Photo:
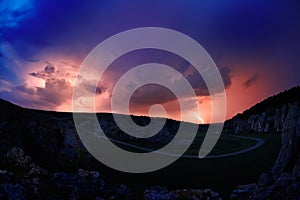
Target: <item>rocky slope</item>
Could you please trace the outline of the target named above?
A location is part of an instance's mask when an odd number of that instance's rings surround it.
[[[277,159],[274,165],[270,171],[263,173],[257,183],[253,183],[251,184],[238,186],[231,194],[231,199],[295,199],[300,199],[300,107],[295,103],[290,103],[288,110],[283,122],[282,129],[282,147],[279,154]]]
[[[282,135],[282,147],[276,161],[271,169],[263,173],[257,182],[246,185],[240,185],[232,192],[230,198],[233,199],[300,199],[300,175],[299,177],[300,160],[300,87],[296,87],[291,89],[270,97],[231,119],[226,122],[224,132],[237,134],[243,132],[254,133],[269,133],[267,132],[277,133]]]
[[[249,109],[235,116],[229,120],[225,122],[224,132],[233,133],[237,134],[243,132],[262,133],[266,133],[271,131],[281,133],[282,131],[285,120],[290,109],[289,106],[291,104],[295,104],[300,105],[300,87],[298,86],[280,93],[276,95],[270,97],[259,103],[255,105]]]
[[[89,155],[83,146],[76,133],[71,113],[58,113],[32,110],[19,107],[0,99],[0,199],[143,199],[214,199],[221,199],[219,194],[209,189],[187,189],[169,190],[163,187],[150,187],[138,195],[134,188],[120,184],[115,184],[106,179],[96,170],[98,162]],[[256,133],[275,132],[282,135],[282,148],[276,162],[270,170],[263,173],[257,183],[239,186],[226,198],[237,199],[300,199],[300,192],[300,86],[271,97],[229,120],[225,124],[224,132],[230,133],[251,132]],[[164,144],[174,137],[172,133],[176,132],[179,123],[168,119],[166,126],[156,137],[150,138],[148,142],[152,142]],[[112,137],[128,137],[116,127],[110,114],[100,114],[98,118],[103,129]],[[147,124],[150,118],[135,117],[135,121],[139,124]],[[206,126],[200,127],[205,130]]]
[[[144,191],[138,192],[123,184],[115,184],[110,181],[105,180],[101,173],[96,170],[99,166],[99,162],[94,159],[86,150],[82,144],[76,132],[71,113],[60,113],[45,111],[40,111],[22,108],[0,99],[0,199],[123,199],[155,199],[152,195],[157,196],[152,192],[152,188],[147,189],[143,198]],[[116,125],[111,114],[98,114],[98,118],[102,127],[109,136],[118,138],[134,140],[137,139],[124,134]],[[172,139],[180,123],[172,120],[167,120],[166,124],[159,134],[146,140],[149,142],[165,144]],[[196,197],[199,199],[205,199],[208,197],[218,197],[218,194],[210,190],[187,190],[168,191],[168,199],[181,199],[184,197]],[[142,126],[150,122],[148,117],[133,117],[134,121]]]
[[[9,165],[8,170],[0,170],[0,199],[80,199],[132,199],[133,197],[132,193],[129,188],[124,185],[116,185],[105,182],[101,174],[95,171],[86,171],[80,168],[76,173],[56,172],[50,172],[40,167],[33,162],[31,160],[30,156],[26,155],[22,149],[17,147],[12,147],[7,153],[7,155],[1,154],[1,161],[6,164]]]

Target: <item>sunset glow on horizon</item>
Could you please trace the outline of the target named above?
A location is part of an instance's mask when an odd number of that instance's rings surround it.
[[[300,25],[298,21],[300,13],[295,9],[294,2],[260,1],[242,2],[231,0],[227,2],[193,1],[186,2],[180,1],[121,1],[105,2],[97,1],[88,3],[80,1],[69,2],[65,0],[59,1],[13,1],[5,0],[0,2],[0,97],[21,106],[29,108],[67,112],[72,112],[72,94],[76,79],[80,79],[80,86],[90,92],[91,85],[95,84],[95,78],[78,77],[78,71],[85,58],[93,48],[108,37],[123,31],[139,27],[163,27],[181,32],[191,37],[204,47],[215,62],[223,79],[227,98],[226,120],[261,101],[271,95],[300,84],[298,75],[300,71],[299,43]],[[165,117],[180,120],[182,114],[190,117],[194,123],[211,123],[211,100],[205,83],[190,64],[185,60],[167,52],[148,49],[131,52],[117,59],[110,67],[98,83],[95,99],[95,112],[111,112],[111,95],[114,85],[123,73],[136,66],[149,62],[162,63],[172,67],[182,74],[192,85],[197,95],[197,100],[187,97],[183,100],[190,109],[180,112],[177,101],[172,93],[164,88],[153,85],[140,88],[134,95],[130,109],[131,114],[138,115],[149,115],[149,108],[154,104],[162,104],[167,112]],[[91,99],[83,99],[80,103],[85,104]],[[169,77],[175,80],[179,77]]]

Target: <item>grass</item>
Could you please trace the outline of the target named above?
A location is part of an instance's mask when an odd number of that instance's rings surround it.
[[[262,146],[252,151],[239,155],[221,158],[203,159],[195,159],[181,158],[176,161],[167,167],[154,172],[143,174],[130,174],[117,171],[104,166],[99,169],[107,179],[117,183],[122,183],[130,185],[141,191],[147,187],[158,185],[161,186],[165,186],[171,189],[184,188],[211,188],[217,191],[221,191],[225,196],[238,185],[243,184],[247,184],[256,182],[261,174],[273,165],[278,155],[281,145],[281,134],[270,133],[265,135],[257,134],[240,134],[243,136],[248,136],[262,138],[265,142]],[[250,145],[250,143],[241,142],[245,145]],[[224,147],[228,145],[225,141]]]
[[[256,141],[254,140],[237,138],[229,135],[223,134],[219,139],[217,143],[214,147],[213,150],[207,155],[217,155],[230,153],[240,151],[244,149],[246,149],[256,144]],[[196,143],[194,146],[193,144],[191,148],[190,147],[186,153],[186,155],[198,155],[200,146],[203,140],[203,135],[201,135],[196,138]]]
[[[210,155],[217,155],[230,153],[239,151],[245,149],[246,149],[256,144],[255,140],[248,139],[244,139],[233,137],[227,134],[222,134],[217,143],[209,154]],[[189,155],[198,156],[199,150],[204,138],[204,134],[202,133],[198,133],[193,143],[189,149],[185,153],[185,155]],[[138,147],[147,148],[153,150],[155,150],[160,148],[163,146],[160,144],[155,144],[147,142],[144,142],[132,140],[128,140],[116,139],[124,142],[134,145]],[[117,143],[114,143],[118,146],[126,150],[134,152],[147,152],[144,150],[142,150],[132,147]],[[180,144],[179,147],[180,149]]]

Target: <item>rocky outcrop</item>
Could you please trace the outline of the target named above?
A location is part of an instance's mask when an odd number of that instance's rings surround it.
[[[291,171],[292,168],[295,164],[297,160],[298,156],[300,152],[300,109],[297,105],[293,104],[289,104],[289,110],[283,125],[282,138],[282,142],[283,144],[280,152],[275,164],[272,169],[272,174],[275,179],[277,177],[285,170]]]
[[[297,177],[295,178],[300,179],[300,153],[298,156],[298,159],[295,165],[292,173],[294,177]]]
[[[259,187],[255,184],[243,185],[239,186],[231,193],[230,198],[230,199],[235,200],[242,200],[246,199],[261,200],[266,199],[283,200],[281,199],[298,200],[300,197],[300,187],[299,180],[297,181],[296,177],[292,176],[293,175],[286,173],[282,173],[276,180],[272,185],[264,187]]]
[[[242,133],[267,133],[274,129],[278,132],[280,132],[281,131],[282,123],[281,121],[277,120],[272,111],[273,110],[268,110],[268,112],[262,112],[261,114],[257,114],[249,115],[251,116],[244,118],[246,117],[241,114],[240,114],[225,122],[224,131],[228,133],[232,133],[237,134],[244,132]]]
[[[29,156],[25,155],[23,150],[22,149],[17,147],[14,147],[8,150],[7,155],[8,159],[16,163],[17,165],[25,168],[30,166],[31,162],[31,158]]]
[[[239,114],[235,116],[231,119],[225,122],[224,129],[225,132],[230,133],[238,134],[243,132],[246,133],[267,133],[271,131],[280,133],[283,131],[284,123],[285,122],[286,122],[287,115],[290,109],[289,107],[294,103],[289,103],[287,104],[283,104],[276,108],[269,108],[265,110],[265,111],[258,114],[252,114],[248,116],[247,116],[243,114]]]
[[[168,189],[164,187],[156,186],[145,190],[144,195],[144,200],[179,200],[183,199],[188,200],[208,200],[206,199],[215,200],[220,200],[222,199],[218,193],[210,189],[181,189],[172,191],[168,191]]]
[[[273,177],[272,173],[268,171],[269,172],[264,172],[260,177],[258,181],[258,186],[265,186],[270,185],[273,181]]]
[[[288,111],[288,105],[284,104],[281,108],[277,108],[276,111],[274,121],[274,127],[277,132],[283,131],[282,130],[284,121]]]
[[[0,170],[0,199],[5,199],[12,200],[16,199],[25,200],[26,198],[25,192],[23,187],[17,182],[12,173],[6,170]]]
[[[14,172],[6,170],[0,170],[0,199],[19,199],[23,200],[28,199],[114,199],[118,200],[128,199],[132,199],[132,193],[129,187],[122,185],[108,184],[99,172],[95,171],[87,171],[80,168],[76,173],[56,172],[50,172],[40,167],[31,161],[30,156],[26,155],[22,149],[17,147],[13,147],[8,152],[5,159],[1,157],[1,160],[6,159],[10,164],[11,171],[12,170],[18,169],[16,175]]]
[[[144,195],[144,200],[161,200],[166,199],[166,197],[169,191],[168,190],[166,187],[154,186],[156,187],[152,187],[145,190]]]
[[[247,123],[249,122],[244,120],[241,118],[241,115],[236,115],[238,116],[233,117],[231,120],[226,122],[225,124],[225,128],[227,132],[231,132],[232,133],[237,134],[245,130],[250,130],[251,124]]]
[[[296,104],[289,104],[288,112],[284,118],[284,121],[282,127],[282,147],[275,163],[271,170],[262,174],[259,179],[257,184],[242,185],[237,187],[231,194],[230,199],[235,199],[296,199],[295,200],[300,198],[300,181],[299,177],[300,161],[300,107]]]
[[[289,109],[289,104],[294,102],[300,105],[300,98],[299,100],[300,92],[300,87],[298,86],[280,93],[276,95],[269,97],[263,101],[253,106],[247,110],[242,113],[235,116],[231,119],[225,122],[224,131],[228,133],[233,133],[237,134],[242,132],[263,133],[272,132],[276,132],[281,133],[283,130],[284,123],[288,113]]]
[[[258,186],[255,184],[249,184],[247,185],[242,185],[238,186],[232,193],[231,192],[230,199],[235,200],[251,199],[249,197],[254,193],[258,191]]]
[[[24,200],[29,199],[97,199],[112,199],[117,200],[142,199],[134,196],[132,189],[122,184],[112,184],[105,181],[103,177],[99,172],[80,169],[75,173],[57,172],[51,172],[42,168],[31,161],[30,156],[26,155],[22,149],[17,147],[12,147],[8,152],[3,159],[7,159],[10,164],[11,169],[18,168],[18,175],[11,171],[5,170],[0,170],[0,198],[13,200],[18,199]],[[181,189],[170,191],[166,188],[157,186],[158,187],[152,187],[145,190],[143,199],[148,200],[180,200],[182,199],[199,200],[203,199],[220,200],[222,199],[218,193],[210,189]]]

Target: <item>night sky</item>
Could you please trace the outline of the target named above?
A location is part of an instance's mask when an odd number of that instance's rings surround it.
[[[300,84],[300,1],[253,0],[249,1],[231,0],[226,1],[196,0],[185,1],[169,0],[134,1],[128,0],[109,1],[45,0],[0,0],[0,97],[24,107],[47,110],[72,111],[71,97],[75,78],[81,63],[89,52],[102,41],[109,37],[122,31],[134,28],[152,26],[173,29],[189,36],[201,44],[211,56],[219,68],[224,81],[227,97],[227,119],[271,95]],[[132,52],[113,63],[97,90],[97,112],[109,112],[109,100],[113,84],[120,75],[133,66],[151,61],[159,62],[171,65],[184,74],[197,91],[201,111],[199,115],[205,122],[209,122],[210,99],[202,80],[193,76],[193,72],[188,63],[167,52],[151,50]],[[167,116],[177,119],[177,111],[172,109],[176,103],[173,96],[164,88],[154,86],[147,88],[142,88],[135,95],[132,112],[136,114],[145,114],[149,105],[155,103],[163,103],[171,113]],[[82,84],[88,89],[93,80],[84,80]],[[153,98],[154,94],[161,98]]]

